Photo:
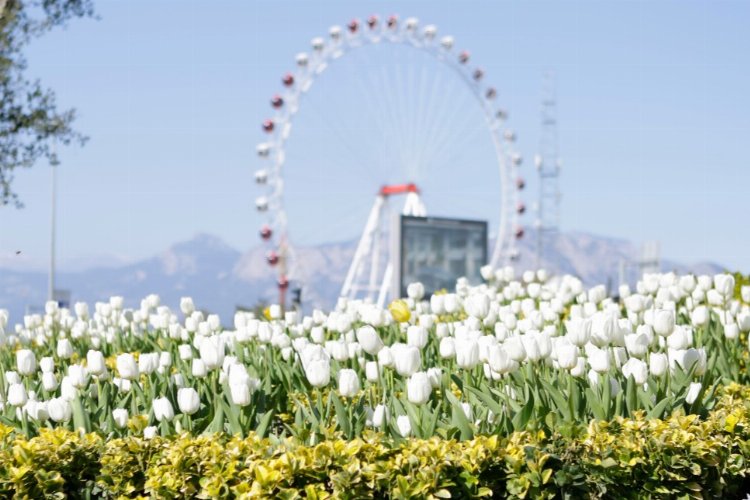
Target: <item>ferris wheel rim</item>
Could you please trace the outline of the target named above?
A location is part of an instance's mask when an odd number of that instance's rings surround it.
[[[301,100],[310,90],[317,79],[336,60],[357,49],[382,43],[405,45],[427,53],[457,73],[464,85],[478,101],[490,133],[500,176],[500,219],[490,263],[494,268],[518,257],[515,241],[523,236],[523,229],[519,224],[519,217],[526,209],[520,198],[520,192],[524,186],[523,178],[514,175],[514,167],[520,166],[520,156],[509,146],[515,142],[515,132],[503,127],[508,116],[504,109],[492,106],[498,91],[493,86],[483,85],[484,71],[481,67],[469,65],[471,57],[469,51],[454,52],[455,40],[449,35],[437,38],[437,27],[428,24],[420,30],[417,18],[407,18],[402,25],[397,16],[391,16],[383,23],[378,16],[370,16],[364,24],[355,18],[345,28],[335,25],[329,28],[329,40],[315,36],[311,41],[312,53],[300,52],[296,57],[297,71],[285,73],[281,80],[286,90],[271,97],[271,106],[276,112],[274,117],[263,121],[262,127],[273,140],[258,145],[258,155],[270,162],[269,166],[256,172],[255,178],[258,184],[273,186],[266,195],[256,199],[256,209],[269,214],[268,221],[261,227],[261,238],[269,243],[276,234],[278,242],[267,255],[268,263],[278,267],[278,286],[287,288],[291,274],[286,267],[285,253],[292,253],[288,235],[288,223],[283,201],[285,148],[291,132],[292,120],[299,110]]]

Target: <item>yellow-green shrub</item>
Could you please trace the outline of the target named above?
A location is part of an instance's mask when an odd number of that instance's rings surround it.
[[[220,434],[193,436],[186,433],[175,437],[146,440],[134,437],[107,440],[95,434],[81,435],[64,429],[42,430],[39,436],[27,440],[8,427],[0,426],[0,497],[53,498],[85,496],[116,498],[154,497],[159,498],[195,497],[280,498],[464,498],[490,496],[527,498],[646,497],[731,497],[743,492],[750,472],[750,388],[731,384],[724,388],[716,408],[703,420],[693,415],[675,415],[666,420],[648,419],[641,413],[630,419],[617,418],[609,422],[594,421],[548,435],[542,431],[514,433],[508,436],[478,436],[468,442],[436,438],[388,442],[382,434],[367,433],[357,440],[329,439],[311,447],[291,439],[270,439],[251,435],[245,438]]]

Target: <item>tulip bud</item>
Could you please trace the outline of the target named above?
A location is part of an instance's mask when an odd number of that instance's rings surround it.
[[[331,371],[330,368],[330,361],[326,358],[322,358],[309,361],[304,367],[306,376],[310,384],[314,387],[318,387],[318,388],[327,386],[330,382]]]
[[[146,374],[150,374],[154,372],[158,367],[159,357],[159,353],[141,353],[138,360],[138,369],[139,373]]]
[[[427,370],[427,374],[432,387],[435,388],[440,388],[442,380],[442,371],[440,368],[432,367]]]
[[[144,429],[143,434],[144,439],[148,440],[152,439],[156,436],[158,432],[158,428],[154,426],[149,426]]]
[[[121,429],[126,427],[128,422],[128,410],[121,408],[113,409],[112,413],[113,419],[116,427]]]

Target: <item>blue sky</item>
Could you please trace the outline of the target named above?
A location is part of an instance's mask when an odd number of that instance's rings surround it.
[[[148,256],[199,232],[214,233],[239,250],[258,244],[257,230],[262,221],[254,211],[255,144],[264,139],[259,123],[270,114],[269,97],[280,89],[280,75],[294,67],[294,54],[308,49],[310,38],[326,34],[329,26],[374,13],[416,16],[455,37],[457,47],[469,49],[497,89],[519,137],[518,148],[529,160],[538,146],[541,75],[548,69],[556,71],[560,152],[563,162],[562,228],[644,241],[659,239],[663,256],[685,262],[708,260],[750,271],[750,234],[742,223],[750,177],[745,144],[750,127],[750,70],[748,64],[750,4],[740,1],[565,1],[471,2],[135,1],[97,1],[99,20],[84,20],[35,42],[29,53],[29,72],[57,91],[59,105],[78,108],[78,128],[91,137],[85,148],[60,151],[58,255],[64,263],[115,255],[128,260]],[[354,237],[360,230],[379,182],[398,180],[401,166],[364,157],[357,171],[354,152],[380,147],[366,107],[354,106],[351,78],[386,64],[390,51],[343,59],[316,83],[302,107],[289,144],[287,178],[291,236],[303,243]],[[438,214],[494,218],[498,177],[478,110],[466,105],[463,129],[476,132],[465,149],[420,168],[429,211]],[[0,218],[0,262],[13,261],[16,250],[22,250],[23,263],[43,265],[47,258],[49,218],[49,167],[41,164],[16,176],[16,188],[26,206],[23,210],[3,209]],[[469,102],[464,95],[447,92],[428,107]],[[527,200],[532,203],[536,186],[531,161],[526,162]],[[348,145],[327,132],[322,122],[347,135]],[[437,74],[447,89],[457,88],[449,75]],[[459,169],[436,165],[454,157]],[[419,57],[398,54],[402,65]]]

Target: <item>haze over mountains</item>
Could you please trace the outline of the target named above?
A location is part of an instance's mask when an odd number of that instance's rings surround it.
[[[108,299],[112,295],[123,295],[127,307],[136,307],[141,299],[151,293],[159,293],[163,304],[176,308],[182,296],[192,296],[199,308],[220,314],[225,323],[230,321],[236,306],[252,307],[260,301],[273,301],[277,295],[274,271],[265,261],[265,248],[258,246],[244,253],[225,244],[220,238],[207,234],[199,234],[189,240],[177,243],[153,257],[135,262],[124,263],[121,257],[98,257],[87,266],[82,262],[66,263],[57,276],[57,288],[71,290],[71,302],[84,300],[91,303]],[[601,283],[617,286],[619,264],[622,260],[633,261],[639,256],[639,247],[629,241],[577,232],[560,233],[544,267],[558,272],[578,275],[589,286]],[[329,307],[335,302],[355,249],[356,240],[296,249],[314,286],[302,298],[308,304]],[[46,298],[47,270],[30,268],[29,264],[10,266],[7,259],[0,262],[0,308],[9,310],[11,323],[20,322],[27,306],[41,308]],[[685,265],[662,259],[662,270],[713,274],[724,270],[723,266],[708,262]],[[528,235],[520,244],[522,257],[516,267],[519,271],[533,267],[535,234],[528,230]]]

